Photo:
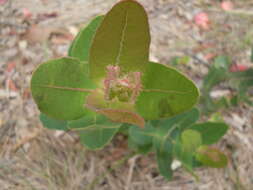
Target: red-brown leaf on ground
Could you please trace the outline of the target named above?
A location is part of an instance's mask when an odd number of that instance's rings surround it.
[[[210,48],[215,48],[215,44],[211,43],[200,43],[197,47],[192,50],[194,51],[192,52],[197,53]]]
[[[52,13],[47,13],[39,14],[38,13],[37,18],[39,21],[43,21],[47,19],[54,18],[58,16],[58,13],[56,12],[50,12]]]
[[[24,98],[22,99],[27,99],[31,97],[30,89],[29,88],[25,88],[25,89],[22,96]]]
[[[6,3],[8,1],[6,0],[0,0],[0,5],[2,5]]]
[[[39,26],[35,24],[31,26],[28,30],[24,36],[24,37],[28,42],[33,43],[40,43],[48,40],[53,30],[53,29],[49,27],[45,27]]]
[[[7,63],[6,72],[8,72],[8,73],[13,71],[14,70],[16,66],[16,62],[12,62],[14,61]]]
[[[24,19],[29,19],[33,16],[32,15],[31,11],[27,8],[23,8],[22,12],[23,14]]]
[[[230,72],[240,72],[248,70],[250,68],[248,66],[240,64],[233,64],[232,66],[231,64],[230,70],[229,68]]]
[[[228,11],[233,9],[234,7],[233,3],[230,1],[222,1],[220,5],[223,10]]]
[[[17,88],[15,83],[10,79],[8,79],[6,80],[7,86],[7,88],[11,90],[12,91],[18,91],[18,88]]]
[[[72,41],[74,38],[74,36],[72,34],[66,33],[65,34],[55,35],[52,37],[51,42],[54,44],[69,44],[71,40]]]
[[[196,14],[194,18],[195,24],[201,28],[207,30],[210,28],[210,23],[208,14],[204,12],[200,12]]]
[[[204,57],[207,61],[211,60],[218,55],[215,53],[207,53]]]

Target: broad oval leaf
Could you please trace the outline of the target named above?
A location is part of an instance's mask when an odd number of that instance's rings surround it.
[[[149,53],[150,36],[147,15],[144,9],[140,4],[133,0],[124,0],[115,5],[106,15],[101,24],[98,28],[95,35],[90,51],[89,63],[90,65],[90,74],[91,78],[99,82],[105,76],[106,72],[106,65],[118,65],[123,73],[131,71],[141,71],[145,69],[145,65],[148,63]]]
[[[42,113],[40,115],[40,120],[45,128],[57,130],[62,130],[64,131],[68,130],[68,126],[66,125],[68,125],[67,121],[65,121],[53,119]]]
[[[79,59],[81,61],[88,61],[90,47],[94,36],[97,29],[103,19],[103,16],[97,16],[85,27],[80,31],[73,41],[69,49],[69,53],[67,54],[71,57],[74,57]]]
[[[202,144],[202,141],[201,134],[197,131],[190,129],[186,129],[188,130],[183,131],[181,135],[181,139],[183,148],[184,151],[189,152],[195,152],[198,147]]]
[[[146,119],[151,120],[162,118],[171,117],[189,110],[196,104],[199,96],[199,92],[197,88],[194,83],[185,76],[176,70],[167,66],[161,64],[155,63],[150,62],[147,67],[143,77],[143,89],[138,98],[136,104],[136,108],[139,114]]]
[[[105,117],[105,116],[97,114],[92,114],[75,121],[70,121],[69,124],[69,128],[75,131],[79,134],[81,143],[85,145],[87,148],[92,149],[100,149],[104,147],[113,137],[117,132],[119,129],[121,125],[120,123],[116,123],[112,122]]]
[[[85,102],[85,98],[95,87],[94,85],[88,78],[83,64],[82,64],[77,60],[73,58],[61,58],[59,59],[52,60],[42,64],[37,68],[33,74],[31,81],[31,87],[32,95],[40,111],[45,114],[55,119],[62,120],[73,120],[77,119],[81,117],[85,114],[87,110],[84,106]]]
[[[195,130],[199,132],[201,134],[202,138],[202,143],[208,145],[215,143],[227,132],[228,128],[228,127],[225,123],[211,122],[207,122],[205,123],[201,123],[192,125],[189,129]]]
[[[196,159],[202,163],[203,164],[210,167],[217,168],[221,168],[226,166],[228,161],[226,155],[224,154],[220,151],[218,149],[206,146],[203,146],[198,149],[198,153],[196,155]]]
[[[175,156],[192,175],[196,177],[196,176],[193,171],[194,157],[196,151],[199,146],[201,146],[201,136],[197,131],[186,129],[188,130],[184,130],[181,134],[181,136],[178,136],[175,140],[174,148],[173,153],[174,151]]]

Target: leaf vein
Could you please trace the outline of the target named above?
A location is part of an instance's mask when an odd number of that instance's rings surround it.
[[[121,58],[122,51],[124,44],[126,32],[127,27],[128,23],[128,11],[126,10],[124,21],[124,25],[121,33],[121,37],[120,41],[119,50],[118,54],[116,58],[116,64],[114,65],[119,65],[120,61],[120,56]]]

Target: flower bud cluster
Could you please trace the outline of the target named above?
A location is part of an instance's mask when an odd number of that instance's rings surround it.
[[[141,73],[139,72],[131,72],[122,76],[120,72],[120,67],[118,66],[113,66],[109,65],[111,66],[107,66],[107,75],[104,81],[104,85],[105,99],[108,100],[114,100],[116,97],[119,101],[124,102],[135,102],[136,99],[141,89]]]

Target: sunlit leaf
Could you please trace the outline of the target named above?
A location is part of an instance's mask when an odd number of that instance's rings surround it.
[[[96,87],[93,84],[88,78],[84,69],[84,65],[77,60],[72,58],[61,58],[59,59],[52,60],[42,64],[37,68],[33,74],[31,81],[31,85],[32,95],[40,111],[45,114],[55,119],[62,120],[73,120],[77,119],[81,117],[85,114],[86,110],[84,106],[85,102],[85,97],[92,91],[90,90]]]
[[[198,99],[199,93],[197,88],[194,83],[178,71],[174,69],[161,64],[155,63],[149,63],[146,71],[143,77],[143,89],[138,98],[136,104],[136,108],[139,114],[146,119],[151,120],[162,118],[171,117],[178,114],[185,112],[191,109],[196,103]]]
[[[176,139],[176,142],[174,146],[174,152],[176,157],[191,174],[195,174],[193,173],[194,161],[194,156],[196,151],[199,146],[201,146],[202,142],[201,136],[199,132],[190,129],[186,129],[186,130],[182,132],[181,136]]]
[[[94,36],[96,31],[96,30],[103,19],[103,16],[97,16],[86,26],[82,29],[80,31],[70,46],[68,55],[71,57],[73,57],[77,58],[81,61],[88,61],[90,47]]]
[[[90,54],[89,62],[90,66],[90,75],[92,79],[97,80],[101,80],[105,76],[106,72],[106,65],[118,65],[123,73],[131,71],[141,71],[145,69],[145,65],[148,63],[149,53],[149,48],[150,38],[148,22],[146,13],[142,6],[135,1],[131,0],[124,0],[126,1],[121,1],[112,8],[106,15],[101,24],[98,28],[94,39],[91,47]]]
[[[181,135],[181,139],[184,150],[184,151],[189,152],[194,152],[202,143],[202,141],[201,134],[197,131],[190,129],[188,129],[184,131],[183,132]]]

